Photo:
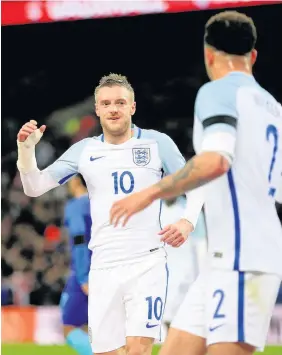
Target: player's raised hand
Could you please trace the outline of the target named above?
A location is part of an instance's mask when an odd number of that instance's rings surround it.
[[[121,200],[115,202],[112,206],[110,213],[110,223],[116,227],[122,218],[123,220],[122,226],[125,226],[131,216],[144,209],[148,206],[153,202],[151,198],[148,194],[146,190],[139,192],[135,193]]]
[[[34,120],[30,120],[30,121],[24,124],[18,133],[17,138],[18,141],[21,142],[25,142],[29,137],[29,141],[30,139],[34,145],[38,143],[42,136],[47,126],[43,125],[39,128],[37,126],[37,122]]]
[[[189,235],[193,230],[194,228],[193,226],[188,220],[184,219],[180,219],[179,221],[173,224],[171,224],[162,229],[159,233],[159,235],[162,235],[161,241],[162,241],[174,247],[180,247],[187,239]]]

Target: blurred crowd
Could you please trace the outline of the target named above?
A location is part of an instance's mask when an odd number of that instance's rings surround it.
[[[2,165],[2,211],[2,226],[1,237],[2,256],[1,260],[2,274],[2,304],[33,304],[37,305],[44,304],[57,304],[68,272],[69,263],[67,237],[62,227],[63,205],[67,195],[66,187],[62,187],[55,192],[48,193],[41,197],[34,199],[27,197],[23,192],[19,174],[16,169],[16,161],[12,158]],[[44,165],[48,165],[55,157],[55,152],[59,145],[48,143],[43,140],[37,154],[44,156]]]

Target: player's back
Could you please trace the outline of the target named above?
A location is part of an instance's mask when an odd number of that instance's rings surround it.
[[[65,209],[65,219],[64,223],[68,231],[70,245],[71,255],[71,265],[72,275],[79,278],[79,274],[87,272],[83,269],[88,268],[87,273],[88,274],[91,257],[91,251],[87,247],[90,239],[91,233],[91,229],[90,202],[87,194],[86,194],[79,197],[70,199],[66,204]]]
[[[282,111],[281,106],[268,92],[261,88],[252,76],[237,72],[233,72],[222,79],[207,84],[203,91],[211,90],[221,97],[222,105],[219,105],[217,114],[227,115],[226,120],[230,117],[236,118],[236,138],[234,159],[230,171],[207,186],[206,191],[206,205],[209,246],[210,252],[215,266],[240,270],[262,271],[282,274],[282,230],[275,206],[275,194],[281,183],[282,163],[282,144],[279,140],[282,136]],[[199,143],[199,129],[195,129],[195,144]],[[227,131],[232,129],[225,127]],[[213,129],[217,129],[215,124]]]

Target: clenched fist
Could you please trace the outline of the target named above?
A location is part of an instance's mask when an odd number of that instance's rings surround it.
[[[38,129],[37,124],[37,122],[33,120],[30,120],[30,121],[24,124],[18,133],[17,138],[18,141],[21,142],[25,142],[29,136],[33,141],[34,145],[38,143],[38,142],[41,138],[47,126],[43,125]]]

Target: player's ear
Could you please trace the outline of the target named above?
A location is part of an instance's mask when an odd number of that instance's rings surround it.
[[[256,61],[257,57],[258,54],[256,49],[253,49],[251,53],[251,64],[254,65]]]
[[[99,109],[97,104],[96,102],[94,106],[95,108],[95,112],[98,117],[100,117]]]
[[[131,115],[134,115],[136,111],[136,102],[133,102],[131,108]]]
[[[215,57],[214,52],[210,47],[206,46],[204,48],[205,61],[208,66],[212,66]]]

